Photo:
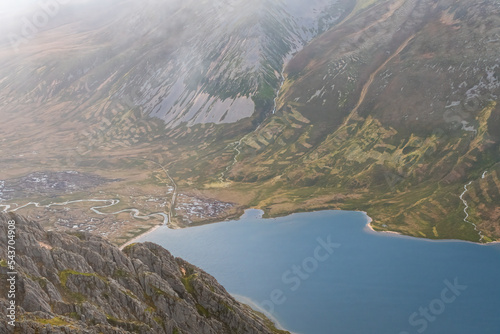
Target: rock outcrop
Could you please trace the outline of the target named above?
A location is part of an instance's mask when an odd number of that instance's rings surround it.
[[[97,236],[82,233],[72,234],[45,231],[39,224],[15,215],[0,213],[0,274],[2,282],[0,286],[0,333],[7,333],[146,333],[192,334],[253,333],[287,333],[276,329],[268,319],[233,299],[214,278],[200,269],[179,258],[174,258],[167,250],[153,243],[133,244],[120,251],[116,246]],[[18,274],[16,284],[16,328],[9,326],[6,312],[9,304],[7,276],[9,259],[7,253],[8,239],[8,221],[16,221],[15,236],[16,261],[15,270]]]

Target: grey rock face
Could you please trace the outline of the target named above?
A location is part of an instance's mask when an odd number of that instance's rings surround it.
[[[184,333],[197,334],[246,333],[288,333],[276,329],[268,319],[236,301],[213,277],[183,260],[172,256],[169,252],[156,244],[148,243],[130,245],[122,251],[104,239],[88,234],[69,235],[65,233],[45,232],[39,224],[14,215],[0,214],[0,242],[1,254],[0,279],[5,283],[7,276],[7,221],[16,220],[16,269],[18,273],[16,287],[17,318],[15,330],[7,324],[6,312],[8,304],[6,283],[0,284],[0,333],[128,333]]]

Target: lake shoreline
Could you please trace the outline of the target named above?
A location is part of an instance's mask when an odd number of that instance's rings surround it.
[[[139,241],[150,241],[166,247],[173,255],[187,260],[215,277],[233,297],[260,313],[264,313],[277,327],[303,334],[311,333],[348,332],[384,332],[398,333],[406,329],[408,316],[417,308],[436,298],[435,291],[448,281],[474,287],[474,293],[463,294],[459,302],[474,305],[479,297],[489,295],[496,290],[500,270],[490,265],[499,261],[499,246],[477,247],[468,242],[443,242],[390,233],[380,233],[370,228],[371,218],[361,211],[320,210],[316,212],[298,213],[282,218],[259,219],[262,210],[247,210],[243,219],[202,226],[195,229],[160,229]],[[498,299],[479,305],[473,313],[478,318],[499,305]],[[455,329],[456,322],[445,320],[433,324],[437,332],[445,332],[443,328]],[[394,316],[399,323],[386,319],[374,324],[372,318],[382,319],[388,311],[394,312]],[[455,315],[464,320],[463,326],[473,324],[465,320],[465,309]],[[458,328],[456,333],[465,334],[473,331]],[[358,300],[367,301],[356,305],[358,312],[351,305]],[[479,276],[474,273],[488,271],[489,275]],[[317,252],[318,246],[327,247],[322,251]],[[498,319],[490,317],[496,327]],[[280,295],[280,301],[272,301]],[[381,330],[373,330],[373,325]]]
[[[125,242],[123,245],[119,246],[119,249],[122,250],[126,247],[132,244],[137,242],[138,240],[143,238],[150,234],[151,234],[157,230],[166,225],[161,224],[160,225],[156,225],[151,228],[145,232],[140,234],[133,238]]]
[[[432,242],[461,242],[470,243],[478,245],[485,246],[491,245],[500,244],[500,241],[495,241],[484,243],[470,241],[466,240],[456,239],[439,239],[421,238],[403,234],[395,231],[379,231],[375,230],[371,224],[374,220],[364,211],[354,211],[356,212],[360,212],[364,213],[367,217],[367,223],[365,229],[366,233],[381,234],[385,234],[383,233],[389,234],[393,236],[400,237],[409,238],[427,241]]]
[[[378,231],[373,228],[372,224],[373,220],[366,211],[338,210],[319,210],[317,211],[310,211],[311,213],[315,212],[336,211],[358,212],[362,213],[366,216],[367,220],[365,232],[370,233],[380,234],[381,235],[386,234],[397,237],[413,238],[433,242],[462,242],[471,243],[484,246],[500,244],[500,241],[494,241],[486,243],[475,242],[466,240],[456,239],[439,239],[421,238],[409,235],[403,234],[399,232],[393,231]],[[142,238],[155,231],[159,228],[166,225],[158,225],[145,232],[129,240],[119,248],[121,249],[133,243]],[[261,209],[252,208],[244,209],[244,213],[239,217],[233,220],[237,221],[244,218],[248,218],[247,211],[252,210],[258,210],[262,212],[262,214],[258,215],[257,219],[274,219],[272,218],[263,218],[265,211]],[[176,226],[173,228],[167,225],[168,229],[186,229],[188,228],[206,225],[215,224],[226,221],[228,220],[224,220],[219,222],[210,222],[206,224],[202,224],[194,226],[184,226],[186,227]],[[296,212],[283,217],[286,217],[297,214],[303,213],[305,212]]]

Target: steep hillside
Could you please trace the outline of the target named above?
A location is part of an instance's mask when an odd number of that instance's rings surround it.
[[[374,226],[379,229],[389,229],[412,235],[433,238],[461,238],[478,241],[482,238],[470,222],[465,221],[464,204],[459,197],[465,184],[472,180],[483,190],[475,200],[471,218],[488,237],[498,239],[500,230],[497,208],[500,201],[498,178],[500,156],[498,131],[499,121],[500,71],[499,8],[495,2],[472,3],[464,1],[380,1],[322,35],[291,60],[285,73],[287,79],[280,95],[277,117],[270,118],[255,132],[244,138],[240,146],[239,162],[231,169],[231,179],[238,181],[264,182],[274,190],[265,194],[255,203],[275,214],[301,209],[315,209],[332,206],[368,210],[375,218]]]
[[[310,2],[256,0],[251,2],[238,0],[209,2],[189,1],[128,1],[124,2],[108,0],[101,4],[64,4],[48,25],[29,38],[24,38],[22,32],[28,29],[21,24],[9,27],[3,45],[2,59],[17,55],[0,68],[0,73],[3,78],[0,87],[5,94],[3,102],[29,104],[35,100],[39,103],[60,105],[65,101],[72,101],[73,111],[65,113],[65,117],[99,117],[100,123],[113,123],[113,119],[122,116],[119,110],[125,108],[138,109],[144,114],[161,118],[170,129],[182,123],[190,125],[202,123],[231,123],[253,115],[255,110],[261,113],[271,111],[275,91],[279,85],[284,60],[345,15],[348,1],[319,0]],[[17,73],[15,78],[10,76],[13,70]],[[105,110],[96,106],[105,104]],[[43,10],[32,9],[36,13]]]
[[[269,320],[236,301],[208,274],[179,258],[175,258],[163,248],[151,243],[130,245],[123,252],[105,240],[89,234],[69,234],[44,231],[38,223],[17,216],[0,213],[0,230],[7,231],[8,221],[15,220],[16,260],[15,269],[18,273],[16,280],[17,321],[14,331],[7,323],[7,284],[2,284],[0,300],[2,319],[0,329],[2,333],[167,333],[201,333],[289,333],[275,329]],[[0,237],[1,254],[0,275],[5,282],[8,277],[7,256],[7,233],[2,233]]]

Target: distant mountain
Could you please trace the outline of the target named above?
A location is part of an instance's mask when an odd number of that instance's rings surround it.
[[[173,333],[178,334],[207,333],[284,333],[288,332],[277,330],[268,319],[234,300],[213,277],[181,259],[173,257],[168,251],[157,245],[150,243],[130,245],[123,252],[102,238],[86,234],[71,234],[44,231],[39,224],[14,215],[0,214],[0,227],[6,232],[9,220],[16,220],[16,292],[17,313],[15,333]],[[7,310],[9,303],[6,283],[2,285],[0,300],[2,319],[0,326],[1,333],[11,333],[11,328],[7,323]],[[0,275],[5,282],[8,278],[7,259],[7,233],[2,233],[0,240],[2,251],[0,262]]]
[[[337,209],[365,210],[374,218],[373,227],[425,238],[457,238],[482,242],[500,239],[499,101],[500,91],[500,10],[496,1],[405,0],[229,1],[120,1],[88,1],[61,5],[57,14],[21,43],[12,43],[12,33],[20,37],[39,7],[8,26],[0,54],[0,160],[6,186],[37,172],[75,170],[122,181],[94,187],[76,194],[52,193],[50,201],[44,195],[10,199],[14,202],[62,202],[77,198],[119,198],[122,206],[154,212],[148,201],[161,199],[179,225],[207,222],[207,218],[183,217],[198,200],[180,204],[184,198],[203,198],[206,203],[231,203],[232,211],[211,209],[210,222],[234,216],[245,207],[260,207],[271,217],[304,210]],[[165,186],[174,187],[188,196],[165,193]],[[52,212],[54,223],[66,213]],[[40,215],[33,207],[29,214]],[[72,219],[83,222],[81,215]]]
[[[61,5],[59,11],[44,29],[33,35],[35,39],[47,38],[52,41],[43,41],[44,54],[38,52],[39,45],[24,39],[12,45],[19,53],[19,58],[14,61],[20,72],[16,78],[2,82],[0,88],[25,102],[43,95],[42,101],[63,97],[84,104],[86,99],[105,101],[138,109],[145,114],[161,118],[170,129],[182,123],[189,125],[201,123],[231,123],[253,115],[254,111],[269,112],[279,84],[284,61],[313,38],[326,30],[346,14],[349,1],[318,0],[307,2],[288,0],[273,1],[269,0],[243,1],[239,0],[195,1],[108,1],[101,4],[94,2]],[[29,24],[17,26],[18,37],[32,24],[27,14]],[[23,66],[27,60],[32,66]],[[53,44],[56,39],[63,45]],[[13,67],[3,67],[10,72]],[[19,92],[28,92],[20,97]],[[37,11],[43,13],[43,7]]]

